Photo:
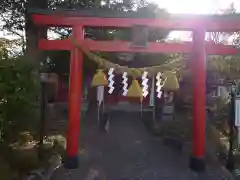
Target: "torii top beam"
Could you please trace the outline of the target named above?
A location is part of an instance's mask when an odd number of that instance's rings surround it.
[[[161,16],[157,15],[155,16],[147,15],[142,13],[134,12],[118,12],[102,10],[53,10],[31,9],[27,12],[34,15],[32,15],[34,22],[39,25],[58,26],[73,26],[75,25],[109,27],[130,27],[134,25],[143,25],[162,28],[172,30],[193,30],[198,26],[205,27],[206,31],[212,32],[215,31],[221,32],[226,31],[236,31],[240,30],[240,14],[226,15],[205,15],[183,14],[178,14]]]
[[[165,17],[151,16],[135,12],[119,12],[96,10],[52,10],[31,9],[27,12],[32,15],[33,22],[37,25],[42,26],[72,27],[75,33],[82,31],[77,28],[88,27],[106,27],[129,28],[135,25],[142,25],[151,27],[155,27],[172,30],[193,31],[199,27],[211,32],[213,31],[222,32],[230,31],[232,32],[240,30],[240,14],[228,15],[166,15]],[[97,41],[82,39],[78,42],[93,51],[127,52],[159,53],[189,53],[193,47],[193,43],[189,42],[181,43],[163,43],[149,42],[148,47],[146,48],[131,48],[131,43],[124,41]],[[68,40],[53,40],[39,39],[39,48],[42,50],[70,50],[75,46]],[[214,54],[225,55],[233,55],[239,53],[238,49],[228,45],[215,44],[207,42],[206,45],[206,51],[208,55]]]

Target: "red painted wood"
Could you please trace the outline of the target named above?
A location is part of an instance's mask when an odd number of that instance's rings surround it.
[[[131,46],[131,42],[121,41],[100,41],[88,40],[84,40],[84,41],[82,44],[89,49],[93,51],[99,51],[118,52],[136,52],[155,53],[166,53],[181,52],[185,52],[185,53],[189,52],[191,48],[191,44],[189,43],[182,44],[178,43],[173,44],[167,43],[149,43],[147,48],[132,48]]]
[[[69,94],[68,103],[69,109],[68,118],[68,122],[67,143],[67,154],[70,158],[77,157],[79,153],[78,154],[79,145],[80,125],[81,107],[82,93],[83,87],[82,89],[83,83],[83,53],[78,50],[78,49],[75,48],[71,50],[70,70],[69,79],[69,91],[68,96]],[[74,38],[79,39],[79,40],[84,38],[83,28],[81,29],[75,29],[73,30],[73,34]]]
[[[130,27],[134,25],[144,25],[152,27],[156,27],[175,30],[192,30],[199,26],[205,27],[207,31],[236,31],[240,29],[240,21],[236,18],[221,19],[213,20],[210,15],[208,18],[201,16],[195,18],[197,19],[190,18],[191,14],[185,18],[178,18],[180,19],[174,18],[157,19],[137,18],[109,18],[87,17],[72,17],[57,15],[47,15],[33,14],[32,17],[33,21],[38,25],[57,26],[72,26],[76,25],[102,27]]]
[[[53,40],[39,39],[38,48],[41,50],[68,50],[70,51],[73,47],[73,46],[72,42],[67,39],[59,40]]]
[[[239,53],[240,51],[239,49],[235,48],[231,45],[227,45],[215,44],[208,42],[210,43],[206,43],[205,49],[206,47],[206,54],[209,55],[235,55]]]
[[[79,43],[88,48],[89,50],[96,51],[120,52],[135,52],[156,53],[189,53],[192,49],[193,43],[189,42],[181,43],[149,43],[149,46],[146,48],[131,48],[131,43],[130,42],[118,41],[101,41],[85,40]],[[67,39],[63,40],[50,40],[40,39],[39,42],[39,49],[44,50],[69,50],[74,47],[71,41]],[[206,42],[206,51],[208,55],[216,54],[221,55],[233,55],[239,53],[239,50],[233,47],[234,46],[227,45],[215,44]]]
[[[63,76],[59,76],[59,81],[58,96],[57,101],[60,102],[67,102],[68,98],[68,84],[65,77]]]
[[[201,28],[200,28],[194,32],[194,43],[195,41],[193,52],[193,57],[192,61],[195,63],[192,63],[193,79],[194,77],[193,86],[193,139],[193,156],[197,158],[204,158],[205,152],[205,144],[206,122],[206,51],[204,39],[205,37],[205,30]]]

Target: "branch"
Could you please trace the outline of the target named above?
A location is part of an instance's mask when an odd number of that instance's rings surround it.
[[[2,6],[5,2],[5,0],[0,0],[0,6]]]
[[[61,32],[57,29],[55,28],[51,28],[51,32],[52,30],[53,32],[58,34],[59,36],[67,38],[67,36],[68,38],[71,33],[71,30],[67,29],[64,30],[66,30],[68,34],[66,36],[66,34]]]
[[[14,34],[15,35],[19,36],[21,39],[24,39],[24,36],[10,28],[7,28],[7,32],[8,31]],[[1,17],[0,18],[4,21],[6,22],[7,21],[3,14],[1,12]],[[2,30],[4,29],[3,27]]]
[[[9,31],[11,33],[20,37],[20,40],[21,38],[24,43],[24,36],[17,32],[11,29],[6,30]]]

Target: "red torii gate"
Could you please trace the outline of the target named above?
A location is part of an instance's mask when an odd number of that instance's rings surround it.
[[[229,55],[233,55],[238,53],[238,49],[231,46],[206,43],[205,38],[205,33],[215,31],[235,31],[240,30],[240,15],[171,15],[170,17],[148,18],[141,17],[141,14],[129,12],[120,13],[112,12],[104,13],[100,11],[95,11],[83,10],[78,12],[69,10],[65,11],[56,11],[35,9],[28,12],[32,15],[32,19],[35,24],[39,26],[72,27],[72,35],[74,39],[92,51],[125,52],[164,53],[191,53],[192,63],[191,63],[194,80],[193,85],[193,151],[189,166],[194,170],[199,171],[205,170],[205,163],[204,159],[205,155],[205,122],[206,74],[205,68],[206,56],[210,54]],[[71,53],[70,67],[69,104],[68,134],[67,137],[67,156],[65,164],[67,168],[76,168],[78,165],[78,149],[80,126],[80,114],[81,106],[80,99],[82,95],[82,74],[83,54],[73,45],[71,41],[67,39],[63,40],[53,40],[39,39],[38,46],[40,50],[69,50]],[[150,42],[146,48],[131,48],[131,42],[121,41],[97,41],[84,39],[84,27],[108,27],[129,28],[135,25],[142,25],[151,27],[155,27],[173,30],[193,31],[193,41],[188,43],[160,43]]]

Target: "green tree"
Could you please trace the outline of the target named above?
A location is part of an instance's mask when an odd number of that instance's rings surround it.
[[[233,79],[239,77],[240,69],[239,59],[240,57],[238,55],[232,56],[225,56],[215,55],[210,57],[208,62],[208,66],[209,70],[215,71],[217,73],[221,76],[227,78]],[[208,35],[208,40],[216,44],[228,44],[238,47],[240,47],[240,36],[239,32],[210,32]],[[229,7],[220,11],[221,14],[230,14],[235,15],[236,11],[234,4],[235,3],[231,3]]]
[[[38,86],[35,78],[36,74],[34,68],[21,57],[8,57],[8,53],[6,47],[10,45],[4,45],[0,47],[0,110],[0,123],[1,141],[6,141],[13,138],[16,138],[16,136],[20,131],[28,129],[34,121],[34,117],[37,99],[38,90]],[[2,45],[7,42],[1,41]]]
[[[163,9],[159,9],[156,4],[149,3],[145,0],[126,0],[120,1],[116,0],[112,1],[107,0],[103,1],[97,0],[66,0],[62,1],[56,0],[48,0],[37,1],[31,0],[9,1],[5,0],[0,10],[4,24],[3,29],[5,29],[11,34],[18,36],[22,41],[26,43],[26,47],[24,44],[22,49],[26,52],[27,58],[31,61],[36,61],[37,65],[41,59],[45,59],[45,55],[40,54],[36,51],[37,47],[37,32],[41,32],[40,34],[44,37],[46,37],[46,29],[37,29],[31,22],[26,12],[28,7],[47,8],[47,7],[51,9],[72,8],[76,9],[80,8],[91,9],[95,9],[117,11],[137,11],[141,12],[147,16],[166,16],[167,12]],[[96,39],[112,39],[117,36],[117,37],[121,37],[124,39],[130,39],[129,34],[129,30],[124,29],[124,30],[117,29],[107,30],[92,28],[87,28],[85,32],[87,38]],[[169,31],[156,29],[151,29],[149,40],[154,41],[161,40],[167,36]],[[59,33],[62,37],[63,28],[55,28],[53,32]],[[67,29],[65,36],[69,36],[71,34],[71,30]],[[24,30],[25,34],[21,33]],[[109,56],[113,59],[115,57]],[[160,57],[159,59],[164,59]]]

